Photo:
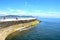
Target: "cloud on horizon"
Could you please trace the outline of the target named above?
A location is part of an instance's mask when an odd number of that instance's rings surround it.
[[[0,15],[29,15],[41,17],[46,18],[60,18],[60,13],[58,12],[44,12],[41,10],[35,10],[31,12],[18,9],[7,9],[9,10],[5,10],[1,11],[0,9]]]

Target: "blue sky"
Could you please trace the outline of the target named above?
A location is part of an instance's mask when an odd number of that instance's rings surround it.
[[[47,18],[60,18],[60,0],[0,0],[0,15],[29,15],[42,17]]]

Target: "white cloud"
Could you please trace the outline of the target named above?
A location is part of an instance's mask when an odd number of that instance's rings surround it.
[[[45,18],[60,18],[60,14],[56,12],[50,12],[52,13],[48,12],[47,13],[41,12],[32,12],[34,13],[29,13],[30,15],[37,16]]]
[[[18,9],[7,9],[9,10],[0,11],[0,15],[28,15],[37,16],[45,18],[60,18],[60,16],[59,12],[44,12],[41,10],[35,10],[31,12],[26,11]]]
[[[1,17],[2,16],[7,15],[7,12],[1,11],[0,12]]]

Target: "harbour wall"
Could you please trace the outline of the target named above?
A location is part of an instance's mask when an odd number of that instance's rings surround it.
[[[0,40],[5,40],[8,35],[16,31],[20,30],[34,26],[38,24],[40,22],[36,19],[33,19],[29,20],[24,20],[12,21],[0,22],[0,28],[1,26],[0,31]]]

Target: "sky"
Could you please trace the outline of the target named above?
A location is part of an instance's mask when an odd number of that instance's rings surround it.
[[[46,18],[60,18],[60,0],[0,0],[0,16],[5,15],[29,15],[41,17]]]

